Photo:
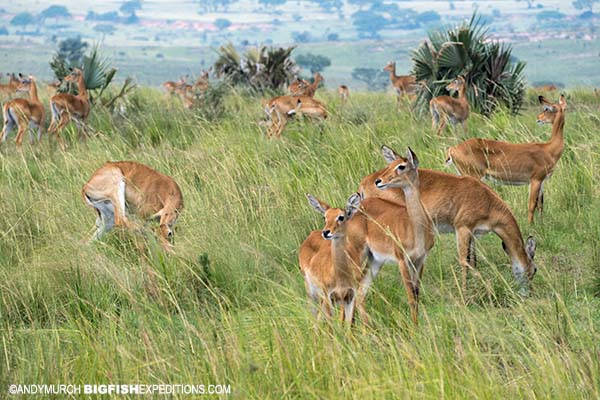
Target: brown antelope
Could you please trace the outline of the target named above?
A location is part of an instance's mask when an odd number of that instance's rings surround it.
[[[529,184],[528,221],[533,224],[536,208],[542,215],[544,202],[543,191],[544,183],[551,175],[564,150],[564,139],[563,134],[567,104],[564,96],[560,96],[559,103],[553,104],[546,100],[543,96],[539,96],[539,101],[543,106],[543,110],[536,119],[539,124],[552,123],[552,135],[550,141],[545,143],[528,143],[518,144],[486,139],[473,138],[448,149],[447,158],[447,163],[454,163],[460,174],[474,176],[479,179],[489,178],[502,183],[517,185]]]
[[[207,89],[208,91],[209,83],[209,78],[210,68],[208,71],[204,71],[197,79],[194,84],[193,87],[194,90],[198,90],[200,93],[204,93]]]
[[[19,86],[20,82],[20,81],[16,76],[14,73],[10,74],[6,73],[9,78],[9,83],[5,84],[0,83],[0,94],[4,95],[6,97],[10,98],[16,91]]]
[[[535,86],[534,89],[539,92],[553,92],[558,90],[558,88],[556,85],[552,84],[547,84],[543,85]]]
[[[18,129],[16,137],[16,144],[17,148],[21,148],[24,134],[29,129],[37,130],[37,141],[40,142],[45,123],[45,109],[38,96],[36,80],[31,74],[26,80],[20,75],[21,79],[17,91],[29,91],[29,99],[15,99],[4,104],[3,109],[4,127],[0,139],[0,143],[4,142],[12,129],[16,125]],[[30,130],[30,144],[34,143],[33,133]]]
[[[328,116],[327,111],[323,103],[309,96],[291,96],[287,95],[273,98],[266,103],[265,110],[271,124],[267,132],[267,137],[272,137],[279,138],[287,123],[296,114],[304,115],[315,120],[324,120]]]
[[[165,89],[168,94],[175,94],[176,89],[177,89],[186,84],[186,79],[183,75],[178,81],[167,81],[162,84],[163,88]]]
[[[502,239],[504,248],[511,260],[513,276],[521,286],[521,292],[526,295],[529,282],[533,277],[537,269],[533,260],[535,249],[535,240],[530,236],[525,244],[517,222],[510,209],[499,196],[479,180],[469,176],[458,176],[428,169],[419,169],[420,193],[423,204],[440,233],[455,233],[457,244],[459,262],[462,267],[462,289],[466,290],[467,271],[470,270],[477,274],[475,270],[475,257],[474,238],[492,231]],[[399,189],[378,190],[379,177],[389,171],[389,165],[404,159],[388,147],[382,146],[384,159],[389,163],[388,167],[378,171],[364,178],[359,186],[359,192],[364,199],[376,197],[400,204],[405,204],[405,194]]]
[[[360,197],[356,194],[350,197],[345,209],[332,208],[327,204],[307,193],[309,204],[325,218],[325,227],[320,231],[312,231],[302,244],[299,250],[299,262],[301,271],[304,277],[308,297],[313,302],[312,309],[313,313],[317,315],[317,305],[320,304],[321,310],[326,317],[330,317],[332,313],[332,306],[330,295],[337,287],[353,287],[352,282],[362,280],[363,271],[356,269],[349,271],[335,271],[333,260],[337,257],[342,257],[345,251],[345,227],[358,208]],[[357,307],[362,319],[367,322],[368,318],[362,302],[358,302]],[[354,292],[349,291],[345,297],[344,305],[349,306],[353,304]],[[351,315],[351,310],[342,309],[342,321],[346,314]],[[344,268],[347,263],[340,263]]]
[[[466,81],[463,76],[459,76],[446,86],[446,91],[458,91],[458,98],[446,95],[434,97],[430,101],[430,110],[432,117],[432,130],[435,130],[438,124],[437,134],[440,135],[449,120],[454,127],[457,123],[461,123],[464,133],[466,133],[466,126],[470,111],[470,107],[467,99],[466,92],[467,86]]]
[[[70,82],[76,82],[78,87],[78,94],[74,95],[67,93],[60,93],[51,97],[50,104],[52,115],[52,120],[48,130],[48,134],[55,134],[57,140],[64,150],[64,144],[60,136],[60,132],[72,119],[77,126],[78,132],[78,136],[85,135],[86,123],[90,110],[90,104],[87,90],[85,85],[84,74],[82,70],[77,68],[73,68],[70,74],[65,77],[63,81]]]
[[[348,100],[350,93],[348,86],[344,85],[340,85],[338,88],[338,96],[339,94],[341,104],[345,104]]]
[[[60,87],[62,83],[62,81],[58,80],[46,84],[47,95],[52,96],[57,92]]]
[[[390,80],[397,94],[397,99],[399,104],[401,99],[405,94],[412,93],[416,90],[417,86],[416,78],[411,75],[396,75],[396,62],[390,61],[382,70],[389,72],[390,76]]]
[[[315,72],[313,79],[313,82],[311,83],[305,80],[299,79],[291,83],[288,89],[293,96],[305,96],[314,97],[314,96],[319,85],[323,80],[322,76],[319,72]]]
[[[174,233],[173,227],[180,213],[183,209],[183,198],[179,187],[173,179],[142,164],[130,161],[108,162],[96,171],[82,189],[82,196],[85,203],[95,209],[98,216],[96,222],[97,229],[91,240],[99,239],[104,233],[116,226],[133,227],[126,214],[126,210],[145,219],[159,220],[159,224],[161,243],[166,250],[171,250]]]
[[[344,306],[346,321],[352,323],[352,313],[355,303],[361,307],[372,282],[385,262],[397,262],[407,294],[413,322],[417,325],[419,288],[425,259],[434,242],[433,223],[420,201],[419,187],[418,158],[409,148],[406,159],[399,159],[389,165],[377,180],[378,190],[399,190],[405,193],[406,203],[402,205],[379,198],[371,198],[360,201],[360,210],[347,222],[342,235],[345,242],[344,246],[334,243],[332,255],[336,280],[336,288],[329,293],[332,303],[341,302]],[[326,224],[322,236],[335,238],[337,234],[336,225]]]

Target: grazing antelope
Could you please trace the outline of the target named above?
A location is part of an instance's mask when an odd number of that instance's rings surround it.
[[[166,250],[171,250],[174,233],[173,227],[180,213],[183,209],[183,198],[179,187],[173,179],[142,164],[130,160],[120,162],[108,162],[96,171],[82,189],[82,196],[85,203],[96,210],[98,216],[96,223],[97,229],[91,240],[99,239],[104,233],[116,226],[131,227],[131,223],[126,215],[126,211],[136,214],[142,218],[147,219],[158,220],[159,224],[161,243]]]
[[[467,270],[475,272],[475,255],[474,238],[492,231],[502,239],[504,248],[511,260],[513,275],[522,288],[522,293],[526,293],[528,283],[533,277],[537,269],[533,260],[535,251],[535,241],[531,236],[524,242],[517,222],[510,209],[498,195],[479,180],[469,176],[459,176],[427,169],[419,169],[420,195],[424,206],[440,233],[455,233],[457,245],[459,262],[462,268],[462,289],[466,291]],[[383,145],[382,150],[384,159],[388,162],[388,166],[364,178],[359,187],[359,192],[364,199],[376,197],[400,204],[405,204],[405,194],[399,189],[378,190],[378,179],[389,170],[389,166],[403,158],[391,149]]]
[[[20,81],[16,76],[14,73],[10,74],[6,73],[9,78],[9,83],[5,84],[0,83],[0,94],[2,94],[6,97],[10,98],[16,91],[19,86],[20,82]]]
[[[552,135],[550,141],[545,143],[528,143],[518,144],[486,139],[473,138],[448,149],[447,156],[447,163],[454,163],[460,174],[474,176],[479,179],[490,178],[501,183],[517,185],[529,184],[528,221],[533,224],[535,211],[539,208],[541,216],[543,209],[544,198],[543,193],[544,182],[550,177],[563,152],[564,146],[564,139],[563,135],[567,103],[563,95],[557,104],[552,104],[541,95],[538,100],[543,106],[543,110],[536,119],[539,124],[552,123]]]
[[[416,79],[414,76],[410,75],[400,76],[402,75],[396,75],[396,62],[390,61],[382,70],[389,72],[392,85],[396,91],[398,104],[400,104],[400,100],[405,94],[412,93],[416,90],[417,86]]]
[[[280,96],[270,99],[265,107],[265,111],[272,125],[267,132],[267,137],[272,137],[279,138],[288,121],[295,115],[299,114],[307,116],[311,119],[320,120],[326,119],[328,115],[324,104],[314,98],[307,96]]]
[[[4,127],[0,139],[0,143],[4,142],[12,129],[16,125],[18,129],[16,137],[16,147],[21,149],[24,133],[29,129],[37,130],[37,141],[40,142],[45,123],[45,110],[43,105],[39,99],[35,77],[31,75],[26,79],[19,75],[21,79],[17,91],[29,91],[29,99],[23,99],[19,98],[5,103],[3,109]],[[30,130],[30,144],[34,143],[33,133]]]
[[[338,92],[340,99],[340,101],[342,105],[346,103],[349,97],[350,93],[348,86],[344,85],[340,85],[338,88]]]
[[[437,134],[440,135],[442,130],[444,129],[448,121],[454,126],[458,123],[461,123],[464,133],[466,133],[466,126],[470,111],[470,107],[467,98],[466,93],[467,85],[464,77],[459,76],[446,86],[446,91],[458,91],[458,98],[446,95],[434,97],[430,101],[430,110],[432,117],[432,130],[435,130],[438,124]]]
[[[85,133],[86,123],[90,110],[90,104],[87,90],[85,84],[83,71],[77,68],[73,68],[70,74],[65,77],[63,81],[70,82],[76,82],[78,87],[78,94],[74,95],[67,93],[60,93],[51,97],[50,104],[52,115],[52,120],[48,130],[49,134],[55,134],[60,145],[64,150],[64,144],[60,136],[60,132],[72,119],[77,126],[78,132],[78,137]]]
[[[291,83],[288,89],[293,96],[305,96],[314,97],[314,96],[319,85],[323,80],[322,76],[319,72],[315,72],[313,79],[313,82],[311,83],[305,80],[299,79]]]
[[[346,242],[345,237],[347,224],[357,210],[361,198],[356,194],[352,195],[346,205],[345,209],[331,208],[328,204],[307,193],[307,198],[311,206],[325,218],[325,227],[320,231],[312,231],[299,248],[299,262],[301,271],[304,277],[307,293],[313,304],[312,308],[313,314],[317,315],[317,305],[320,304],[322,314],[329,318],[332,313],[332,306],[330,294],[338,287],[346,287],[350,288],[354,286],[352,282],[362,280],[363,270],[353,269],[349,271],[336,271],[333,259],[344,256]],[[354,292],[349,290],[344,296],[344,305],[349,306],[354,298]],[[362,319],[366,322],[368,318],[362,302],[356,304]],[[347,310],[349,316],[351,311],[344,308],[342,312],[342,320],[346,320],[345,316]],[[341,263],[341,266],[346,267],[348,263]]]

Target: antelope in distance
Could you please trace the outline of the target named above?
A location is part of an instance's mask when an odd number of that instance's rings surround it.
[[[470,270],[477,275],[475,268],[475,237],[493,232],[502,239],[505,250],[511,260],[513,277],[521,286],[523,295],[527,293],[527,287],[536,272],[537,268],[534,262],[535,241],[531,236],[524,243],[517,221],[509,208],[495,192],[479,180],[469,176],[458,176],[438,171],[420,168],[419,175],[421,200],[439,233],[455,233],[456,238],[459,262],[462,268],[462,290],[466,291],[467,271]],[[394,188],[383,190],[378,189],[378,179],[398,160],[405,160],[390,148],[382,146],[383,158],[388,162],[388,167],[371,174],[364,178],[360,184],[359,191],[363,199],[377,197],[399,204],[405,204],[405,196],[403,191]]]
[[[19,86],[20,82],[20,81],[16,76],[14,73],[10,74],[6,73],[9,78],[9,83],[5,84],[0,83],[0,94],[1,94],[5,97],[6,97],[10,98],[16,91]]]
[[[3,110],[4,126],[0,140],[0,144],[6,140],[8,135],[15,125],[18,129],[16,137],[16,145],[19,150],[22,145],[23,137],[26,131],[30,128],[30,143],[34,144],[34,138],[31,130],[36,130],[38,143],[40,142],[45,123],[45,109],[38,96],[36,81],[35,77],[31,75],[26,79],[20,75],[21,81],[16,91],[25,91],[29,92],[29,99],[24,99],[20,98],[4,103]]]
[[[399,105],[402,98],[405,94],[414,93],[417,87],[416,78],[412,75],[396,75],[396,61],[390,61],[382,70],[389,72],[390,76],[390,80],[397,94],[397,100]]]
[[[67,93],[60,93],[51,97],[50,104],[52,115],[52,121],[48,129],[48,133],[54,134],[62,149],[64,149],[64,143],[60,136],[60,132],[72,119],[77,126],[78,132],[78,136],[85,135],[86,123],[90,110],[90,104],[87,90],[85,84],[83,71],[77,68],[73,68],[70,74],[65,77],[63,81],[70,82],[76,82],[78,87],[78,94],[74,95]]]
[[[455,165],[460,174],[472,176],[479,179],[490,178],[501,183],[516,185],[522,185],[529,184],[528,219],[529,223],[534,223],[534,214],[537,208],[542,216],[544,199],[543,188],[545,182],[551,175],[563,152],[564,146],[564,138],[563,134],[567,104],[564,95],[560,95],[559,103],[553,104],[540,95],[538,100],[543,106],[543,110],[536,119],[539,124],[552,123],[552,135],[549,142],[541,143],[528,143],[518,144],[479,138],[470,139],[450,148],[447,153],[447,163]]]
[[[432,117],[432,131],[438,126],[437,135],[440,135],[449,120],[454,127],[457,123],[461,123],[463,129],[463,133],[466,133],[467,120],[470,113],[470,108],[466,94],[467,85],[464,77],[459,76],[444,88],[448,91],[458,91],[458,98],[445,95],[435,97],[430,100],[430,110]]]
[[[271,125],[267,131],[267,137],[271,137],[280,138],[282,132],[290,119],[297,114],[304,115],[314,120],[321,121],[327,118],[328,114],[324,104],[314,98],[307,96],[291,96],[287,95],[273,98],[269,100],[265,107],[265,111],[269,119]]]
[[[418,158],[409,148],[406,159],[400,159],[389,165],[377,180],[378,190],[384,191],[394,188],[405,193],[406,203],[402,205],[379,198],[370,198],[360,201],[360,209],[347,223],[344,248],[341,244],[332,243],[334,268],[337,276],[336,287],[329,295],[332,302],[341,302],[344,306],[346,322],[351,323],[354,304],[358,304],[360,309],[370,286],[385,262],[397,262],[407,294],[412,322],[418,324],[418,304],[420,280],[423,271],[425,259],[434,242],[433,224],[420,199],[419,187]],[[335,239],[336,235],[335,227],[327,223],[322,235]],[[351,196],[348,203],[356,203]],[[360,198],[360,194],[354,194],[355,198]]]
[[[173,226],[184,206],[182,194],[178,185],[172,178],[156,171],[142,164],[131,161],[108,162],[96,171],[82,189],[82,196],[85,203],[96,210],[97,216],[96,224],[97,228],[90,241],[97,240],[106,232],[117,226],[129,228],[133,226],[126,214],[126,210],[144,219],[158,220],[159,224],[161,244],[165,250],[171,251],[174,234]]]
[[[344,85],[340,85],[338,88],[338,94],[340,98],[340,101],[342,105],[346,104],[349,98],[350,92],[348,86]]]
[[[177,81],[167,81],[162,84],[163,88],[165,89],[168,94],[175,94],[176,89],[180,88],[186,84],[186,80],[185,76],[183,76]]]
[[[358,209],[360,199],[357,194],[352,195],[346,205],[345,209],[332,208],[326,203],[307,193],[307,198],[311,206],[325,218],[325,227],[321,230],[312,231],[300,247],[298,255],[300,268],[303,275],[308,296],[312,303],[313,314],[318,315],[317,304],[321,306],[321,313],[327,317],[332,317],[332,295],[337,287],[347,288],[346,292],[337,298],[342,304],[342,321],[352,321],[353,307],[355,294],[353,282],[357,282],[363,279],[364,271],[357,268],[352,268],[348,271],[336,271],[334,261],[338,257],[344,257],[345,245],[346,225]],[[357,307],[363,321],[368,321],[368,316],[364,308],[363,302],[359,301]],[[338,266],[347,267],[348,263],[338,263]]]
[[[302,79],[298,79],[290,84],[289,89],[291,95],[296,96],[305,96],[314,97],[315,93],[323,79],[322,75],[318,71],[314,75],[312,83]]]

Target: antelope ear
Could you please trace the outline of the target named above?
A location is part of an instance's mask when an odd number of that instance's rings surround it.
[[[566,98],[564,94],[561,94],[559,101],[559,103],[564,111],[565,109],[566,111],[567,105]]]
[[[409,163],[413,169],[414,169],[418,168],[419,164],[419,162],[416,154],[409,146],[407,149],[407,155],[406,157]]]
[[[531,236],[529,236],[526,241],[526,245],[525,249],[528,255],[531,259],[534,259],[536,247],[536,243],[535,239]]]
[[[323,215],[325,215],[326,210],[330,208],[330,206],[310,194],[306,194],[306,196],[308,200],[310,205],[318,212]]]
[[[551,105],[552,103],[545,98],[545,97],[541,95],[537,97],[540,104],[545,105]]]
[[[361,199],[360,195],[357,193],[353,193],[349,198],[346,205],[346,214],[348,218],[352,217],[356,212],[358,209],[360,205]]]
[[[388,164],[402,157],[400,155],[390,148],[384,145],[382,145],[381,150],[384,158]]]

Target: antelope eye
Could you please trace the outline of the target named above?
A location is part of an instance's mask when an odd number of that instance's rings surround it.
[[[344,216],[343,215],[339,215],[341,216],[338,216],[337,221],[342,222],[344,220]]]
[[[404,170],[407,167],[403,164],[401,164],[397,166],[396,169],[400,171]]]

